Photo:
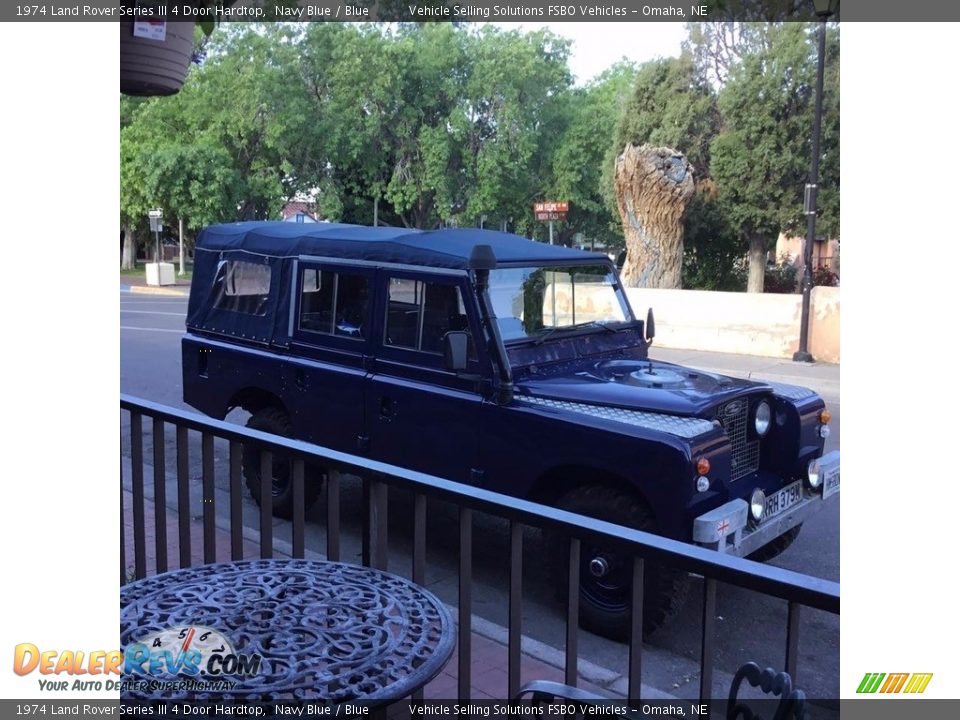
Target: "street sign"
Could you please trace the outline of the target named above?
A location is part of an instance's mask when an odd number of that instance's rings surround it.
[[[162,221],[163,213],[161,209],[155,209],[148,212],[150,227],[151,232],[158,232],[162,231]]]
[[[534,203],[534,209],[535,219],[539,221],[552,221],[565,220],[569,209],[569,201],[545,201]]]

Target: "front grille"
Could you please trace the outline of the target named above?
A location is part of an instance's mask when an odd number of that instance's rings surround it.
[[[732,447],[731,466],[731,480],[737,480],[757,470],[759,466],[759,440],[748,440],[749,414],[749,402],[745,397],[719,407],[718,418],[730,441]]]

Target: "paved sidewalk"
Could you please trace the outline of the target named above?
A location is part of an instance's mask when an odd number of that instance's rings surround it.
[[[757,380],[767,380],[809,387],[819,393],[840,397],[840,365],[828,363],[805,363],[779,358],[658,347],[655,340],[649,354],[653,359],[680,364],[716,373]]]
[[[185,297],[189,296],[190,285],[191,280],[177,277],[174,285],[162,286],[147,286],[145,276],[139,275],[130,275],[120,274],[120,291],[125,292]]]
[[[498,641],[497,636],[502,629],[474,616],[471,646],[471,700],[507,699],[507,648],[505,642]],[[425,699],[456,699],[458,688],[458,658],[456,649],[447,666],[425,689]],[[564,681],[563,669],[525,651],[521,656],[521,685],[532,680]],[[123,489],[124,543],[128,580],[134,578],[133,496],[131,490]],[[144,501],[145,550],[147,575],[156,574],[155,503],[148,497]],[[168,498],[166,517],[168,570],[180,568],[178,514]],[[190,523],[191,566],[204,564],[203,526],[202,517],[193,516]],[[215,536],[215,562],[230,562],[231,537],[228,528],[217,526]],[[585,677],[603,676],[603,670],[581,660],[581,680],[577,683],[580,688],[601,695],[611,695]],[[244,559],[259,558],[261,549],[254,532],[245,528],[242,550]],[[290,545],[274,537],[274,557],[292,557]],[[669,695],[643,685],[642,696],[646,699],[672,699]],[[323,558],[320,554],[307,550],[306,558]],[[148,472],[145,478],[146,490],[151,485]],[[397,704],[397,711],[405,711],[405,704]],[[456,623],[457,613],[455,607],[450,609]]]

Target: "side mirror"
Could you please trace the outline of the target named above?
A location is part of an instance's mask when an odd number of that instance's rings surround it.
[[[464,371],[467,367],[468,347],[468,343],[469,333],[462,331],[449,331],[443,337],[444,361],[445,368],[449,371],[456,372]]]
[[[648,311],[645,326],[645,336],[648,343],[652,342],[652,341],[655,336],[655,322],[652,308],[648,308]]]

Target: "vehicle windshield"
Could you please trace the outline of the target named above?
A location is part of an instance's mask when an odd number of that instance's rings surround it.
[[[629,307],[618,290],[615,276],[610,267],[602,264],[570,267],[526,267],[494,269],[490,274],[490,295],[502,338],[506,342],[540,338],[544,339],[551,334],[576,327],[605,327],[633,320]]]

